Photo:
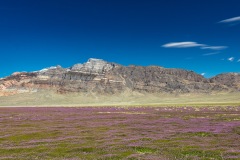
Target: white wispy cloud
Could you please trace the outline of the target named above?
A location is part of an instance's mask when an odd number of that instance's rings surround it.
[[[207,73],[201,73],[202,77],[203,76]]]
[[[230,57],[229,56],[228,61],[233,62],[235,58],[234,57]]]
[[[161,46],[165,48],[184,48],[197,47],[206,46],[204,44],[200,44],[195,42],[170,42],[172,43],[168,43]]]
[[[235,17],[223,20],[218,23],[227,23],[240,22],[240,16],[236,17]]]
[[[228,48],[227,46],[205,46],[201,47],[201,49],[205,49],[218,50],[222,50]]]
[[[172,42],[162,45],[162,47],[167,48],[186,48],[199,47],[201,49],[218,50],[222,50],[228,48],[227,46],[212,46],[208,45],[195,42],[189,41],[185,41],[187,42]]]
[[[220,52],[213,52],[209,53],[203,54],[203,56],[209,56],[213,55],[220,54]]]
[[[240,62],[240,60],[239,58],[237,62]]]

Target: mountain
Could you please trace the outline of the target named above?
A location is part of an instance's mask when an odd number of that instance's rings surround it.
[[[31,72],[16,72],[5,78],[0,79],[0,96],[5,96],[27,92],[37,92],[43,90],[49,90],[54,91],[60,94],[65,94],[74,92],[86,92],[98,94],[114,94],[121,93],[127,90],[129,91],[143,93],[168,93],[172,94],[195,93],[228,92],[240,92],[240,74],[236,73],[231,73],[221,74],[209,79],[204,78],[203,76],[191,71],[179,69],[171,69],[158,66],[150,66],[146,67],[140,66],[123,66],[119,64],[107,62],[103,60],[90,58],[86,63],[80,64],[76,64],[69,68],[63,68],[60,66],[46,68],[39,71]]]

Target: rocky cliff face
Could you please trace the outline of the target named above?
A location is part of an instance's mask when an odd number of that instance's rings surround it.
[[[226,73],[224,74],[220,74],[210,79],[210,82],[222,85],[226,86],[224,87],[233,88],[235,90],[239,90],[240,88],[240,74],[238,73]]]
[[[0,96],[6,95],[10,95],[25,92],[37,92],[38,90],[45,89],[55,90],[59,93],[78,92],[86,92],[104,94],[110,94],[119,93],[127,90],[140,92],[157,93],[161,92],[172,93],[189,93],[196,92],[207,93],[215,91],[240,91],[240,75],[233,73],[219,75],[210,79],[206,79],[202,76],[191,71],[176,69],[168,69],[156,66],[143,67],[139,66],[122,66],[115,63],[111,63],[98,59],[89,59],[85,64],[76,64],[69,68],[63,68],[59,66],[47,68],[36,72],[31,72],[29,73],[25,72],[15,73],[10,76],[0,80]]]

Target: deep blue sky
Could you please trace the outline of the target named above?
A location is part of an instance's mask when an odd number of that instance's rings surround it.
[[[152,65],[157,65],[169,68],[182,68],[195,71],[200,74],[204,72],[206,77],[210,77],[223,72],[240,72],[240,62],[236,62],[240,59],[240,10],[239,8],[240,4],[239,0],[172,0],[1,0],[0,5],[0,77],[4,77],[16,71],[33,71],[58,64],[64,67],[69,67],[76,63],[83,63],[89,58],[98,58],[126,65],[132,64],[145,66]]]

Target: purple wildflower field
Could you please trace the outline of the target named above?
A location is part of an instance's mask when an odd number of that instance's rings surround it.
[[[97,159],[101,160],[114,159],[124,159],[165,160],[194,159],[192,160],[209,159],[219,160],[228,159],[240,159],[240,107],[232,107],[227,107],[125,107],[68,107],[38,107],[0,108],[0,159],[27,159],[31,160],[36,159],[67,159],[71,160],[84,159]]]

